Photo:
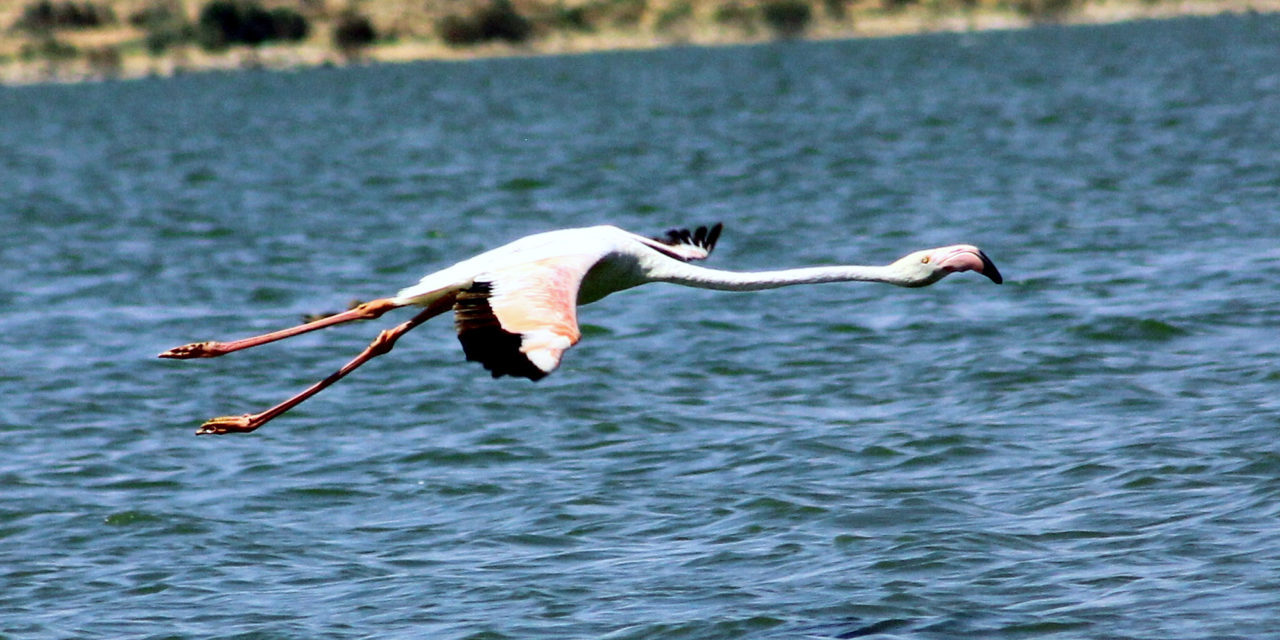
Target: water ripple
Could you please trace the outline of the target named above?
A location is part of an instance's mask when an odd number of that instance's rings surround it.
[[[1280,456],[1276,448],[1276,182],[1275,18],[1243,16],[1099,27],[447,64],[422,64],[0,89],[6,228],[0,287],[0,448],[0,634],[16,637],[291,638],[458,638],[1265,637],[1276,627]],[[716,266],[746,270],[815,263],[889,261],[916,247],[976,241],[1008,272],[1003,288],[963,274],[922,291],[849,284],[735,295],[652,285],[582,308],[584,340],[544,382],[494,381],[462,358],[448,322],[421,327],[379,361],[249,437],[195,439],[199,419],[268,406],[330,372],[400,317],[310,335],[213,361],[161,362],[153,354],[185,341],[253,334],[391,292],[432,268],[534,230],[609,221],[640,231],[725,220]]]

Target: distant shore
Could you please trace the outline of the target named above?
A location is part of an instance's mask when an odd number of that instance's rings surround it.
[[[843,7],[838,11],[815,10],[798,32],[781,34],[762,25],[724,20],[722,10],[739,4],[730,0],[714,14],[689,0],[674,0],[692,8],[676,23],[663,23],[663,17],[639,19],[633,24],[573,29],[539,28],[518,43],[497,40],[465,45],[447,43],[430,23],[440,16],[400,14],[386,10],[397,2],[361,5],[383,10],[370,17],[384,35],[357,50],[337,48],[331,30],[318,29],[296,42],[227,47],[213,51],[189,43],[159,51],[149,50],[142,28],[123,22],[94,29],[62,29],[43,35],[38,48],[32,35],[11,27],[25,6],[12,0],[0,0],[0,84],[24,84],[164,76],[212,70],[259,69],[291,69],[335,65],[571,54],[617,50],[651,49],[679,45],[709,46],[758,43],[783,38],[818,40],[881,37],[926,33],[1020,29],[1046,23],[1076,25],[1236,13],[1280,13],[1280,0],[1075,0],[1067,10],[1037,15],[1004,1],[960,0],[949,3],[911,0],[882,0],[871,4],[857,1],[838,5],[835,0],[821,0],[814,6]],[[119,13],[140,3],[123,0],[98,4],[120,6]]]

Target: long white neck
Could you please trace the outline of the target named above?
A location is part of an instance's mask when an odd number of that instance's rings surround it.
[[[917,287],[929,284],[934,280],[924,281],[910,278],[891,266],[859,266],[855,265],[800,268],[757,272],[736,272],[712,269],[674,261],[665,261],[661,266],[650,271],[648,275],[653,282],[666,282],[700,288],[733,291],[754,291],[795,285],[855,281],[878,282],[907,287]]]

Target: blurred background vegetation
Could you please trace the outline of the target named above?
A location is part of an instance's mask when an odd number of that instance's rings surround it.
[[[0,80],[65,79],[180,72],[188,69],[349,63],[369,59],[387,60],[553,52],[690,43],[722,43],[971,28],[981,16],[983,26],[1012,27],[1020,24],[1063,21],[1093,5],[1187,5],[1185,0],[0,0],[0,68],[20,71],[0,76]],[[1226,0],[1197,0],[1201,6],[1232,8]]]

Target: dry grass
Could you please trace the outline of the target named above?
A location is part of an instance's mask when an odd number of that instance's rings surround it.
[[[157,57],[146,52],[144,31],[127,24],[128,17],[160,0],[96,0],[96,4],[112,8],[120,23],[93,30],[59,30],[52,35],[58,44],[73,47],[76,54],[44,55],[48,40],[10,28],[31,0],[0,0],[0,83],[71,81],[104,77],[132,77],[200,70],[254,67],[279,68],[348,63],[330,42],[332,20],[351,5],[371,19],[381,38],[363,52],[361,60],[391,62],[417,60],[575,53],[604,50],[652,48],[677,44],[713,45],[762,41],[775,35],[765,28],[751,28],[717,19],[717,11],[729,3],[757,8],[762,0],[514,0],[515,9],[538,24],[531,40],[520,44],[486,44],[462,48],[447,46],[436,34],[435,24],[446,15],[489,0],[382,0],[340,5],[333,0],[263,0],[267,7],[286,6],[299,10],[312,21],[311,35],[304,42],[207,52],[193,45],[176,47]],[[1019,0],[980,0],[965,10],[958,0],[913,0],[900,9],[886,10],[887,0],[854,0],[833,6],[833,0],[813,0],[813,18],[804,35],[811,39],[889,36],[925,32],[1020,28],[1035,21],[1014,8]],[[1244,11],[1280,12],[1280,0],[1079,0],[1078,7],[1063,15],[1050,17],[1068,23],[1095,23]],[[589,30],[560,27],[551,18],[575,7],[591,19]],[[194,20],[205,0],[169,0]]]

